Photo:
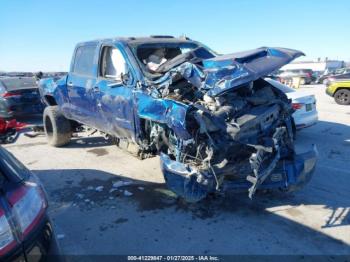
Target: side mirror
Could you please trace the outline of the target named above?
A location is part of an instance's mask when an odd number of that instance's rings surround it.
[[[123,73],[120,74],[120,78],[122,83],[124,84],[122,85],[127,85],[129,81],[130,77],[128,70],[127,72]]]

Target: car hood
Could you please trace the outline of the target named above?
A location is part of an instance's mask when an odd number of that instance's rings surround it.
[[[206,74],[205,81],[203,88],[208,89],[207,94],[210,96],[217,96],[227,91],[248,83],[270,74],[289,63],[296,58],[304,55],[303,52],[296,50],[284,48],[274,48],[262,47],[257,49],[214,57],[209,59],[203,60],[204,71]]]

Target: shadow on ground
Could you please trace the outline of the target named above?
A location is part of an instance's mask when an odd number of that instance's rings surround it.
[[[90,136],[92,137],[73,137],[70,143],[66,146],[64,147],[69,148],[95,148],[100,147],[111,146],[115,145],[112,142],[112,141],[105,139],[102,137]]]
[[[350,183],[350,171],[348,168],[348,164],[350,161],[350,125],[324,121],[318,121],[318,123],[311,127],[301,130],[297,135],[298,144],[305,145],[312,143],[317,145],[319,153],[319,158],[316,171],[312,182],[316,180],[315,186],[324,193],[319,195],[322,200],[320,204],[324,204],[327,208],[333,210],[331,215],[323,226],[323,228],[344,226],[350,224],[350,202],[347,201],[350,197],[349,193]],[[342,198],[336,197],[342,194]],[[306,204],[312,204],[312,201]]]

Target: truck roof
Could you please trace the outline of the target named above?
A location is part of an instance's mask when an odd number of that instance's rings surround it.
[[[180,42],[193,42],[192,40],[187,37],[177,37],[161,35],[154,35],[156,36],[138,37],[119,37],[109,38],[99,39],[88,41],[86,41],[78,43],[78,45],[93,44],[95,44],[103,42],[114,42],[119,41],[124,42],[130,44],[154,43],[161,42],[177,43]]]

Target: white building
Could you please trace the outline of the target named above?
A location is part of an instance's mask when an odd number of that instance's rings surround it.
[[[310,69],[314,71],[315,72],[322,72],[326,70],[327,69],[336,69],[345,67],[345,65],[344,61],[334,60],[326,60],[324,61],[296,61],[286,65],[281,68],[281,70],[303,69]]]

